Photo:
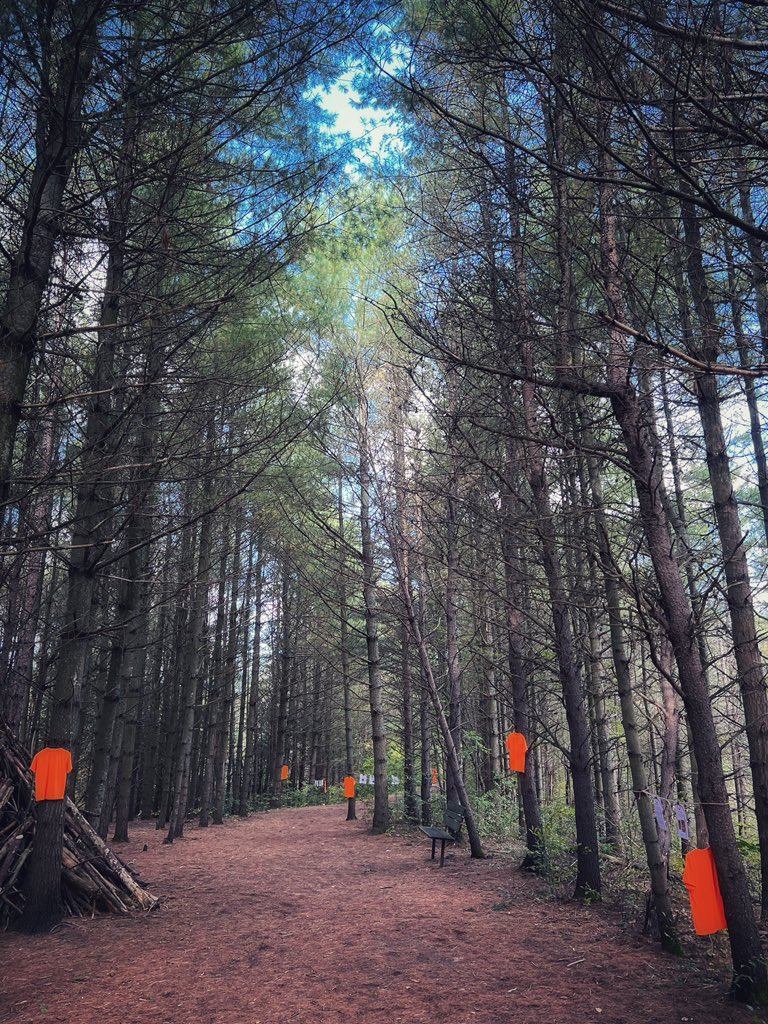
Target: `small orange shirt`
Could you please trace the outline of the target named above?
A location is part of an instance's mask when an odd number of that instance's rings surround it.
[[[527,741],[522,733],[514,732],[507,735],[507,747],[509,755],[510,770],[523,773],[525,772],[526,752],[528,748]]]
[[[710,848],[691,850],[686,857],[683,880],[689,894],[694,928],[697,935],[709,935],[727,928],[724,910],[714,858]]]
[[[438,772],[436,768],[432,768],[432,786],[438,786]]]
[[[287,781],[289,778],[289,765],[283,765],[281,772],[281,781]]]
[[[355,778],[351,776],[344,777],[344,794],[345,798],[350,799],[355,797]]]
[[[65,798],[67,776],[72,770],[72,761],[70,752],[63,748],[45,748],[36,754],[31,763],[31,769],[35,776],[35,796],[37,801],[50,800],[61,800]]]

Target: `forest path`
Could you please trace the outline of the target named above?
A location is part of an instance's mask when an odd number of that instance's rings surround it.
[[[755,1016],[725,1001],[718,987],[704,988],[700,974],[621,930],[613,916],[546,899],[541,883],[516,871],[508,857],[473,862],[461,847],[441,871],[430,859],[428,840],[369,835],[364,822],[346,823],[344,805],[274,811],[203,831],[190,827],[186,838],[168,847],[150,824],[136,826],[124,854],[162,899],[160,911],[147,916],[74,920],[50,937],[0,936],[0,1021],[18,1024],[417,1024],[428,1022],[459,1024],[652,1024],[752,1022]]]

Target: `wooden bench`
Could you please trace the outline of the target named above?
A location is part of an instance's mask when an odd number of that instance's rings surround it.
[[[460,804],[449,802],[446,807],[443,829],[434,827],[419,826],[420,830],[428,837],[432,839],[432,852],[431,859],[435,860],[437,840],[441,841],[440,867],[444,866],[444,854],[446,842],[454,842],[458,840],[464,816],[463,811]]]

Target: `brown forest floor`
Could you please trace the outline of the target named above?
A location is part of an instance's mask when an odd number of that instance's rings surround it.
[[[0,935],[0,1021],[18,1024],[349,1024],[420,1024],[424,1022],[459,1024],[674,1024],[747,1024],[759,1018],[725,1000],[723,982],[705,978],[693,964],[664,956],[650,943],[625,930],[615,914],[548,899],[540,881],[518,873],[508,857],[471,862],[465,848],[458,848],[442,870],[429,860],[428,840],[369,835],[363,822],[345,823],[343,805],[271,812],[203,831],[192,828],[185,839],[168,848],[151,825],[136,825],[125,854],[163,901],[160,910],[151,915],[71,921],[51,936]]]

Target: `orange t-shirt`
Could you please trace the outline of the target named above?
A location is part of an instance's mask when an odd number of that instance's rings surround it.
[[[507,747],[509,755],[510,770],[523,773],[525,769],[526,752],[528,748],[527,741],[522,733],[512,732],[507,737]]]
[[[355,779],[351,776],[344,777],[344,796],[349,799],[355,797]]]
[[[689,894],[694,928],[697,935],[709,935],[727,928],[724,910],[714,858],[710,848],[691,850],[686,857],[683,880]]]
[[[281,781],[287,781],[289,778],[289,765],[283,765],[281,772]]]
[[[36,779],[35,796],[37,801],[48,800],[61,800],[65,798],[67,776],[72,770],[72,761],[70,752],[63,748],[45,748],[36,754],[31,763],[31,769]]]

